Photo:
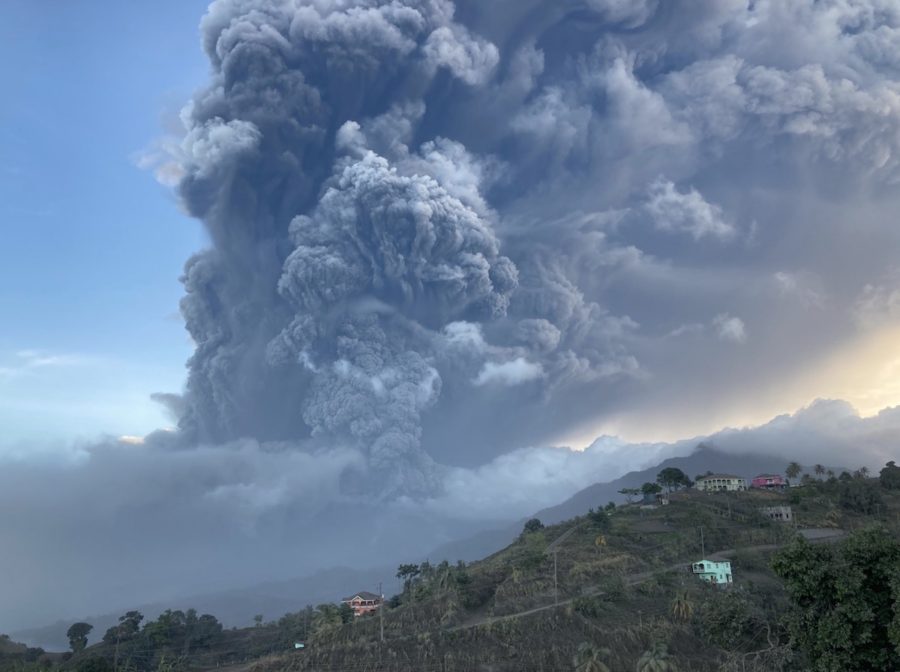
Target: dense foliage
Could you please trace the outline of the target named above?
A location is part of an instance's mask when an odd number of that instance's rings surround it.
[[[880,470],[879,480],[882,487],[889,490],[900,490],[900,466],[897,466],[894,461],[889,461],[884,468]]]
[[[816,545],[800,540],[777,554],[773,562],[774,569],[783,578],[793,605],[787,621],[793,645],[808,657],[810,669],[825,672],[840,671],[900,670],[900,543],[881,527],[871,527],[855,534],[838,546]]]

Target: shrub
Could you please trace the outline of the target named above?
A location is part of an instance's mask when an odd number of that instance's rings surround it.
[[[538,531],[544,528],[543,524],[540,520],[536,518],[532,518],[525,523],[523,530],[523,534],[530,534]]]
[[[841,507],[847,510],[868,515],[880,513],[884,508],[884,503],[880,494],[872,484],[862,480],[844,481],[840,487],[838,500]]]
[[[715,591],[703,603],[697,613],[697,625],[700,636],[706,642],[722,648],[731,649],[739,647],[742,643],[756,634],[761,628],[763,619],[757,609],[740,593],[736,591],[727,592]]]

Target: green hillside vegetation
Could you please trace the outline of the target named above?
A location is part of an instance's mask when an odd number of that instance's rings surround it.
[[[382,612],[355,618],[347,607],[325,603],[267,622],[259,615],[255,627],[227,630],[212,616],[174,610],[146,623],[138,612],[129,612],[94,645],[83,647],[74,623],[72,652],[63,659],[0,640],[0,672],[57,669],[61,672],[172,672],[229,667],[256,672],[388,672],[492,672],[633,670],[646,671],[900,670],[900,468],[891,464],[873,478],[867,472],[808,475],[787,492],[700,493],[669,473],[664,480],[670,505],[599,505],[581,516],[550,527],[531,519],[513,545],[478,562],[403,564],[396,573],[403,590],[389,600]],[[703,559],[732,561],[734,584],[726,589],[703,583],[688,571],[689,563]],[[767,519],[760,507],[790,504],[795,518],[789,525]],[[816,528],[817,542],[804,541],[797,530]],[[649,485],[641,492],[652,497],[660,488]]]
[[[887,560],[898,546],[900,491],[862,473],[809,479],[786,493],[758,491],[704,494],[686,489],[671,493],[671,504],[650,509],[635,505],[593,511],[559,525],[544,527],[530,520],[518,541],[501,552],[468,566],[424,563],[406,582],[404,591],[390,601],[382,620],[374,615],[315,631],[306,650],[262,661],[258,671],[394,670],[398,671],[529,670],[809,670],[900,669],[900,577],[900,565]],[[802,591],[803,557],[812,557],[826,567],[847,565],[844,549],[865,548],[885,567],[881,592],[887,611],[862,617],[853,627],[883,652],[882,667],[855,667],[846,660],[862,655],[847,643],[844,657],[824,658],[800,636],[810,616],[802,610],[809,605]],[[687,562],[717,555],[732,561],[735,584],[725,591],[700,582],[687,572]],[[821,528],[851,531],[850,539],[818,545],[798,540],[797,528]],[[791,505],[796,517],[793,525],[773,522],[759,514],[760,506]],[[863,602],[846,587],[842,598],[847,610],[860,609]],[[815,608],[827,612],[836,605],[824,603]],[[850,551],[861,562],[866,553]]]

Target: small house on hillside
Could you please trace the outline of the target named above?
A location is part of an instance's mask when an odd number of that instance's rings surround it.
[[[780,506],[761,507],[760,512],[769,519],[779,522],[793,522],[792,506],[785,505]]]
[[[690,566],[690,571],[698,578],[711,584],[728,586],[732,584],[732,571],[730,561],[724,561],[718,562],[706,560],[702,560],[694,563]]]
[[[788,486],[787,479],[780,475],[776,474],[762,474],[752,479],[751,483],[751,487],[757,489],[782,490]]]
[[[716,491],[742,491],[747,489],[745,479],[738,476],[726,474],[710,474],[698,478],[695,485],[696,489],[707,492]]]
[[[355,616],[361,616],[368,613],[374,612],[382,606],[383,600],[382,596],[366,591],[362,591],[352,596],[342,599],[342,603],[348,604],[353,610]]]

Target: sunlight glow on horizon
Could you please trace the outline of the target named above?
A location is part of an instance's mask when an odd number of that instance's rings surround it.
[[[748,404],[746,397],[709,410],[706,418],[671,417],[672,409],[663,408],[659,411],[640,410],[633,413],[624,413],[587,428],[582,428],[559,439],[555,444],[583,450],[601,435],[615,436],[629,443],[672,442],[710,435],[726,428],[745,428],[763,425],[780,415],[792,414],[819,399],[844,400],[855,408],[861,417],[871,417],[886,409],[900,406],[900,325],[894,324],[862,333],[859,338],[831,353],[821,361],[800,374],[779,384],[778,389],[761,391],[758,401]]]

